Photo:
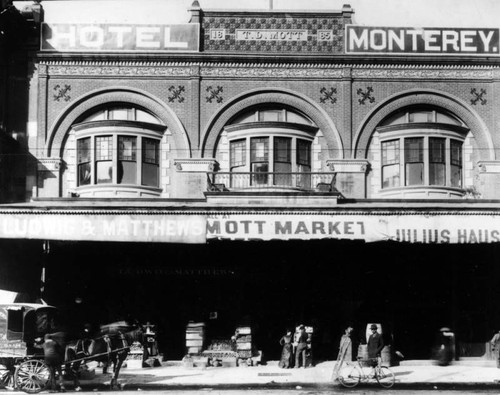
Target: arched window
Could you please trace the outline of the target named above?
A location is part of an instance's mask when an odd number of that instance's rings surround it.
[[[98,110],[88,115],[78,124],[73,125],[76,141],[76,184],[79,189],[109,185],[137,187],[159,188],[160,168],[160,142],[165,128],[155,116],[141,109],[127,106],[117,106]]]
[[[306,116],[296,111],[282,107],[256,107],[248,110],[235,116],[225,128],[229,144],[229,169],[231,173],[240,173],[239,181],[230,182],[234,186],[238,184],[242,187],[269,186],[300,187],[310,183],[311,161],[311,152],[312,142],[318,129]],[[244,177],[241,173],[245,173],[249,177]]]
[[[460,119],[440,109],[423,107],[406,109],[387,117],[377,129],[379,135],[380,145],[381,173],[381,191],[390,190],[394,188],[419,187],[434,187],[463,188],[463,170],[462,148],[466,135],[469,131]]]

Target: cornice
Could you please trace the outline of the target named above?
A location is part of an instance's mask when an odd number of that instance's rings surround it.
[[[489,79],[500,78],[500,66],[442,65],[422,65],[358,64],[324,63],[311,64],[305,63],[283,63],[193,62],[111,61],[68,61],[41,61],[38,66],[41,74],[69,76],[94,76],[149,77],[153,76],[166,77],[191,77],[195,76],[221,78],[241,77],[256,78],[340,78],[344,76],[343,70],[352,68],[352,78],[367,79]]]

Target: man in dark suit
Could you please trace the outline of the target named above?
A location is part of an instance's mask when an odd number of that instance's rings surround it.
[[[375,359],[381,356],[381,352],[384,346],[384,342],[381,334],[377,332],[377,324],[372,324],[370,328],[372,333],[369,337],[368,341],[367,346],[368,357],[371,359]]]

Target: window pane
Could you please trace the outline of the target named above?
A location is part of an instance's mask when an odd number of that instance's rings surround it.
[[[103,110],[101,110],[89,116],[83,120],[83,122],[87,122],[105,120],[106,118],[106,112]]]
[[[266,122],[264,121],[271,122],[279,122],[283,121],[283,111],[281,110],[266,110],[264,111],[259,111],[259,121],[262,122]]]
[[[400,124],[407,123],[407,113],[405,112],[403,113],[397,113],[390,116],[382,121],[381,125],[385,126],[386,125]]]
[[[244,166],[246,162],[246,140],[239,140],[237,141],[232,141],[230,144],[230,164],[231,168],[233,167]]]
[[[91,151],[90,147],[91,141],[90,137],[86,138],[77,140],[77,159],[78,167],[77,165],[78,178],[77,182],[79,186],[82,185],[89,185],[91,182]]]
[[[399,164],[400,152],[400,144],[399,140],[394,140],[392,141],[382,142],[382,165]]]
[[[450,140],[451,156],[451,178],[450,182],[452,187],[462,188],[462,148],[463,142],[455,140]]]
[[[78,184],[79,186],[84,185],[89,185],[91,182],[91,164],[89,163],[78,164]]]
[[[408,138],[404,140],[405,142],[405,163],[412,162],[423,162],[423,138]]]
[[[156,124],[160,124],[160,123],[157,118],[150,114],[144,111],[140,110],[136,110],[136,118],[135,120],[140,122],[144,122]]]
[[[89,138],[85,138],[77,140],[77,161],[79,164],[82,163],[90,162],[91,158],[90,143],[90,136]]]
[[[142,175],[142,185],[155,187],[159,187],[159,144],[160,144],[159,140],[151,139],[147,138],[143,138],[143,152]]]
[[[421,111],[423,112],[418,112],[410,113],[409,116],[409,122],[425,123],[429,122],[433,122],[433,113],[429,111]]]
[[[133,110],[132,109],[122,108],[113,108],[115,109],[110,109],[109,112],[108,119],[113,120],[131,120],[132,118],[131,114]]]
[[[137,184],[137,163],[130,161],[118,161],[117,178],[117,182],[120,184]]]
[[[430,138],[429,141],[429,146],[430,152],[429,161],[432,163],[444,163],[446,162],[445,157],[445,139],[439,138]]]
[[[159,185],[159,166],[157,165],[147,163],[143,163],[142,168],[142,185],[156,187],[160,186]]]
[[[118,155],[118,159],[121,160],[132,161],[136,161],[136,137],[131,137],[119,136],[118,139],[119,150]]]
[[[150,139],[146,138],[143,138],[143,162],[146,163],[152,164],[159,165],[159,140]]]
[[[306,166],[310,166],[311,162],[311,142],[303,140],[297,140],[297,164]]]
[[[251,138],[251,162],[268,162],[268,137],[264,138]]]
[[[451,154],[451,164],[454,165],[462,167],[462,142],[454,140],[450,140]]]
[[[446,114],[440,113],[438,112],[436,115],[436,122],[440,123],[444,123],[457,125],[461,125],[461,122],[458,120]]]
[[[446,183],[446,167],[444,163],[432,163],[432,161],[429,165],[429,179],[430,185],[445,185]]]
[[[252,166],[252,179],[252,185],[267,185],[268,183],[268,173],[269,169],[267,163],[253,163]],[[263,174],[257,174],[259,173],[265,173]]]
[[[424,181],[424,176],[423,178],[424,172],[423,173],[424,167],[423,163],[407,163],[406,166],[406,185],[422,185]]]
[[[95,138],[96,150],[96,159],[97,161],[106,160],[111,160],[112,158],[113,143],[112,142],[112,136],[106,136],[102,137],[97,137]]]
[[[400,185],[400,168],[399,164],[395,164],[397,165],[388,165],[383,167],[382,170],[382,187],[385,188],[399,187]]]
[[[461,166],[456,166],[452,165],[451,168],[451,178],[450,182],[452,187],[462,187],[462,170]]]
[[[274,140],[274,158],[275,162],[291,163],[291,138],[286,138],[276,137]]]
[[[98,184],[111,183],[112,181],[113,172],[112,165],[112,161],[101,161],[96,163],[96,183]]]
[[[281,186],[291,186],[292,184],[291,163],[283,163],[277,162],[274,166],[274,185]]]
[[[298,114],[288,111],[287,110],[286,117],[287,117],[286,121],[292,123],[297,123],[302,124],[311,125],[311,122],[306,118]]]

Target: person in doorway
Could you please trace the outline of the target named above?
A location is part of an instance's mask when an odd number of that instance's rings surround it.
[[[300,325],[298,329],[299,329],[296,339],[295,365],[294,367],[299,368],[301,364],[300,362],[302,359],[302,368],[306,368],[306,356],[308,337],[307,333],[306,333],[304,325]]]
[[[500,331],[496,332],[490,342],[491,346],[491,349],[494,355],[496,362],[496,363],[497,368],[500,368]]]
[[[442,366],[448,366],[452,362],[454,355],[454,334],[449,327],[444,327],[439,330],[436,357],[436,361],[437,365]]]
[[[381,334],[378,332],[378,328],[376,324],[372,324],[370,327],[372,333],[371,334],[368,339],[367,345],[367,349],[368,357],[373,363],[375,367],[379,363],[379,359],[381,356],[381,352],[384,347],[384,341]]]
[[[282,351],[281,358],[279,363],[279,367],[287,369],[291,367],[292,355],[293,354],[292,347],[292,341],[293,339],[291,330],[287,330],[285,335],[280,339],[280,345],[282,345]]]
[[[61,392],[65,392],[65,388],[63,383],[62,366],[64,362],[64,352],[62,346],[55,341],[50,334],[46,334],[44,340],[42,347],[44,351],[44,360],[50,371],[50,392],[57,392],[57,388],[56,373],[59,378],[59,388]]]
[[[345,329],[345,333],[342,336],[340,341],[339,352],[339,357],[344,361],[352,361],[352,341],[351,337],[353,330],[354,329],[350,326]]]

